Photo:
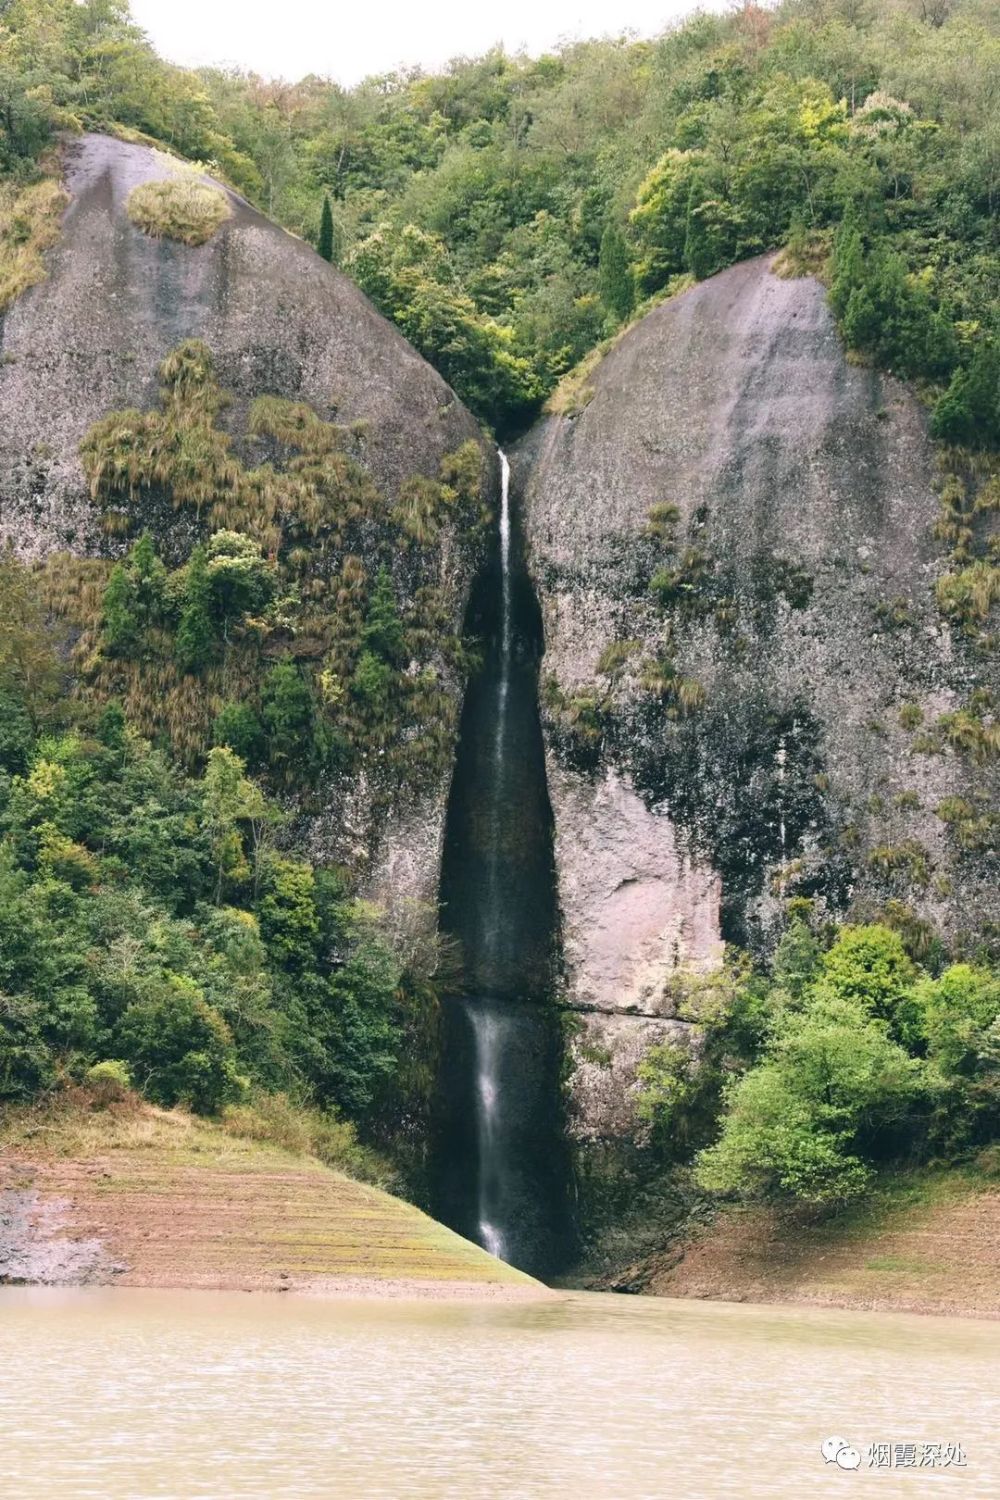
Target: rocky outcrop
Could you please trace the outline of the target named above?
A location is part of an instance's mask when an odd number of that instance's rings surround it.
[[[270,457],[245,436],[249,404],[263,394],[308,403],[320,417],[356,432],[359,458],[388,507],[405,481],[417,474],[436,480],[441,459],[471,439],[482,443],[489,488],[496,484],[498,466],[475,421],[440,377],[342,274],[225,188],[232,215],[207,243],[195,248],[167,238],[151,239],[128,220],[127,197],[136,185],[190,169],[152,148],[89,134],[65,148],[65,179],[70,198],[60,241],[47,257],[48,278],[17,301],[0,320],[0,539],[10,539],[23,557],[39,558],[60,550],[105,556],[124,546],[107,535],[88,491],[79,455],[80,441],[95,422],[114,410],[157,407],[158,364],[187,338],[198,338],[211,350],[219,383],[231,399],[222,419],[240,458],[258,463]],[[365,785],[331,788],[325,815],[311,818],[295,835],[313,856],[365,869],[371,893],[391,900],[398,924],[409,929],[434,925],[444,812],[450,769],[445,765],[434,786],[392,808],[380,827],[371,826],[373,767]],[[452,522],[440,539],[439,586],[454,633],[459,633],[478,559]],[[151,496],[143,519],[167,554],[192,521]],[[463,685],[454,675],[447,688],[456,704]]]
[[[819,283],[778,278],[764,258],[736,266],[655,309],[611,347],[573,414],[547,416],[521,443],[513,459],[533,575],[545,622],[545,728],[565,952],[565,1002],[583,1013],[572,1090],[579,1134],[619,1134],[636,1052],[671,1033],[671,976],[718,963],[723,938],[766,952],[780,928],[788,897],[808,897],[820,912],[869,916],[888,910],[901,923],[929,923],[960,948],[998,917],[995,847],[968,849],[939,811],[947,798],[961,797],[978,817],[996,802],[993,773],[949,745],[938,724],[986,683],[985,664],[940,615],[934,587],[948,560],[934,532],[940,505],[923,410],[913,394],[891,377],[847,363]]]

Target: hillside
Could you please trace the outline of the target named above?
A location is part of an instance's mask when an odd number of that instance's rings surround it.
[[[1000,1318],[1000,1195],[994,1177],[976,1171],[909,1173],[876,1193],[864,1207],[820,1223],[803,1216],[758,1209],[726,1210],[694,1234],[679,1237],[670,1248],[597,1285],[658,1296],[766,1303],[781,1302],[862,1309]]]
[[[318,1160],[252,1141],[186,1113],[129,1105],[93,1113],[61,1106],[7,1120],[0,1135],[0,1282],[291,1291],[346,1295],[480,1297],[541,1294],[538,1285],[390,1194],[324,1167]]]

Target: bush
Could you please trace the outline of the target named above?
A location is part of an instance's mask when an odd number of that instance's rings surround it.
[[[772,1201],[789,1198],[821,1205],[842,1201],[861,1195],[871,1179],[871,1155],[882,1154],[896,1133],[901,1135],[930,1092],[924,1066],[889,1038],[884,1023],[871,1019],[862,1005],[818,991],[802,1012],[789,1012],[761,1062],[730,1087],[727,1096],[728,1111],[719,1141],[698,1156],[696,1178],[703,1188]]]
[[[296,1103],[284,1093],[257,1092],[247,1102],[229,1106],[224,1112],[223,1127],[230,1135],[274,1146],[293,1154],[314,1156],[330,1168],[370,1182],[386,1185],[391,1179],[391,1171],[373,1151],[359,1144],[354,1126],[332,1112]]]
[[[132,1086],[131,1074],[126,1063],[117,1059],[108,1059],[95,1064],[88,1069],[85,1075],[85,1082],[97,1106],[104,1107],[122,1100],[130,1093]]]
[[[231,215],[231,209],[224,193],[187,173],[162,180],[142,184],[132,190],[127,201],[127,212],[131,221],[150,236],[171,238],[190,246],[200,246],[207,242]]]
[[[181,1102],[198,1113],[211,1114],[240,1094],[240,1083],[235,1069],[231,1034],[220,1013],[208,1004],[192,981],[173,975],[160,993],[129,1006],[117,1027],[116,1040],[141,1091],[153,1101],[169,1108]]]
[[[948,389],[935,406],[931,423],[932,436],[947,443],[974,449],[986,449],[1000,445],[1000,344],[985,339],[978,344],[968,365],[955,371]]]
[[[212,735],[213,745],[228,747],[248,765],[256,765],[262,753],[264,737],[263,728],[256,714],[248,705],[240,703],[224,704],[214,722]]]

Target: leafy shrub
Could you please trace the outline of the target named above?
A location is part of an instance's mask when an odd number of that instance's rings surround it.
[[[984,449],[1000,446],[1000,344],[988,339],[980,339],[969,362],[955,371],[947,390],[936,403],[931,422],[931,435],[945,442],[973,449]]]
[[[168,1108],[182,1102],[197,1113],[215,1114],[223,1105],[238,1096],[240,1088],[229,1029],[219,1012],[209,1005],[192,981],[174,976],[162,991],[128,1006],[116,1030],[116,1041],[139,1088],[151,1100]]]
[[[242,703],[223,704],[214,722],[212,736],[214,746],[229,746],[248,766],[257,764],[264,750],[264,730],[259,718],[249,705]]]
[[[122,1100],[130,1093],[132,1086],[131,1074],[126,1063],[117,1059],[107,1059],[94,1064],[88,1068],[84,1076],[85,1082],[97,1106],[103,1108]]]
[[[884,1023],[872,1019],[864,1005],[820,989],[801,1011],[790,1011],[760,1063],[728,1088],[727,1111],[721,1138],[698,1157],[697,1178],[704,1188],[773,1200],[787,1198],[819,1204],[848,1200],[863,1193],[871,1178],[867,1159],[895,1134],[905,1133],[909,1121],[925,1104],[931,1087],[922,1065],[888,1037]]]

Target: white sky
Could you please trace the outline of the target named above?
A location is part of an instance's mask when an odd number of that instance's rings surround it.
[[[477,55],[501,41],[510,52],[523,47],[535,55],[564,38],[587,38],[631,30],[650,36],[695,7],[696,0],[507,0],[495,9],[472,0],[352,0],[341,11],[337,0],[132,0],[132,13],[164,58],[185,65],[236,65],[269,76],[295,80],[313,72],[349,85],[369,74],[389,71],[401,64],[435,68],[457,55]]]

